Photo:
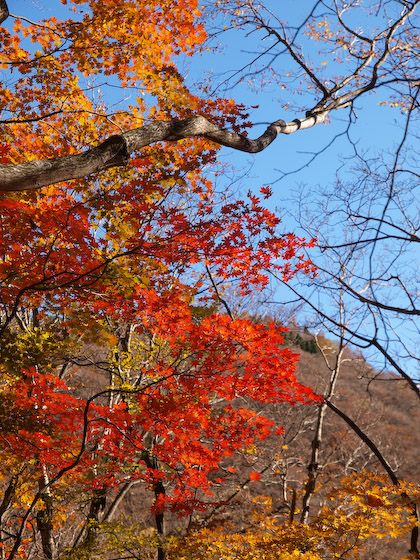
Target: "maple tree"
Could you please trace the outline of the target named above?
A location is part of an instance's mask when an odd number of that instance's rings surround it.
[[[1,454],[2,458],[1,549],[5,559],[89,555],[94,550],[100,523],[110,519],[127,489],[140,481],[154,492],[151,508],[159,536],[164,534],[165,510],[184,515],[204,508],[212,499],[212,477],[225,457],[281,428],[238,402],[245,393],[258,401],[310,402],[317,399],[312,390],[298,383],[294,373],[297,356],[283,347],[282,329],[273,324],[268,327],[216,312],[228,282],[243,293],[266,286],[268,280],[264,269],[273,266],[284,278],[313,269],[301,255],[306,241],[278,231],[279,219],[263,207],[259,198],[250,194],[246,200],[227,199],[215,192],[202,167],[215,160],[215,147],[207,139],[145,149],[125,170],[111,170],[100,177],[2,196],[1,249]],[[189,93],[170,58],[175,54],[189,53],[205,39],[195,2],[164,6],[128,2],[120,5],[92,2],[79,22],[50,20],[37,25],[15,17],[13,34],[3,28],[5,66],[23,61],[14,96],[3,110],[15,113],[2,143],[2,160],[11,162],[21,152],[61,157],[89,144],[100,133],[106,138],[116,126],[128,128],[152,115],[159,119],[173,113],[218,110],[220,123],[237,121],[243,110],[228,100],[204,101]],[[116,77],[127,86],[140,82],[157,103],[147,108],[145,102],[111,116],[97,106],[77,82],[95,72]],[[74,376],[93,368],[102,373],[100,386],[91,390],[75,387]],[[27,51],[19,44],[19,34],[39,44],[41,50]],[[150,37],[160,36],[167,29],[167,50]],[[164,547],[158,547],[158,558],[164,558]],[[11,91],[5,85],[4,101]],[[98,350],[92,356],[89,344]]]
[[[195,2],[179,2],[157,7],[152,3],[135,8],[128,1],[116,8],[112,3],[74,2],[78,5],[89,4],[91,12],[81,10],[80,20],[72,19],[61,22],[53,17],[40,26],[33,23],[25,26],[21,18],[15,18],[13,33],[4,29],[2,40],[5,47],[1,61],[4,68],[13,67],[24,76],[14,84],[17,98],[6,85],[2,93],[9,137],[3,138],[3,151],[16,130],[22,135],[27,124],[32,136],[32,150],[38,157],[22,163],[19,154],[29,152],[29,144],[23,152],[15,142],[16,152],[7,155],[0,167],[0,188],[7,191],[32,189],[57,182],[83,177],[110,167],[126,165],[131,154],[159,141],[177,141],[185,138],[202,137],[217,143],[251,153],[263,150],[280,134],[289,134],[324,122],[332,111],[351,107],[362,94],[385,87],[403,88],[395,104],[404,106],[410,100],[410,86],[415,80],[410,68],[405,70],[407,61],[418,40],[410,20],[418,6],[418,2],[395,2],[400,11],[391,14],[384,12],[384,25],[370,36],[359,33],[344,21],[349,7],[332,2],[320,21],[315,20],[316,3],[305,23],[304,35],[334,47],[338,63],[348,59],[348,74],[324,77],[321,62],[317,68],[299,52],[300,47],[289,34],[286,25],[260,3],[226,0],[216,3],[216,11],[226,14],[230,25],[239,29],[262,30],[274,39],[274,46],[284,47],[296,69],[286,74],[292,80],[295,73],[300,79],[300,83],[316,93],[312,105],[303,116],[288,122],[278,118],[256,141],[245,137],[235,123],[242,110],[230,100],[211,100],[191,95],[170,57],[184,53],[189,55],[200,49],[206,38],[206,31],[200,19],[204,7]],[[136,96],[136,104],[110,114],[102,100],[86,94],[92,86],[83,87],[80,76],[114,76],[120,86],[129,88],[141,85],[141,94]],[[39,49],[32,53],[21,47],[21,34],[39,44]],[[157,97],[160,109],[146,110],[146,95]],[[8,18],[7,3],[3,0],[2,20]],[[223,128],[229,122],[233,130]]]
[[[195,0],[154,1],[72,0],[67,19],[50,18],[37,23],[9,13],[5,0],[0,2],[2,53],[0,168],[1,213],[0,260],[0,425],[1,484],[4,492],[0,506],[0,541],[2,558],[91,558],[103,531],[115,539],[113,518],[123,497],[138,483],[150,489],[156,532],[131,529],[115,546],[147,547],[161,559],[165,558],[165,521],[168,511],[184,517],[215,504],[214,489],[229,471],[224,462],[235,453],[281,431],[281,427],[243,402],[249,398],[255,403],[320,403],[320,398],[295,378],[297,355],[284,347],[283,328],[273,322],[267,325],[232,315],[225,293],[232,288],[242,296],[268,287],[267,269],[286,281],[298,273],[313,275],[313,265],[303,254],[314,242],[280,230],[280,219],[261,202],[272,194],[269,187],[241,199],[228,192],[219,192],[206,173],[211,164],[219,176],[217,154],[220,144],[251,153],[262,150],[280,134],[289,134],[324,122],[332,111],[348,107],[363,94],[389,83],[387,65],[398,51],[403,59],[415,38],[408,23],[419,2],[403,4],[402,12],[370,41],[360,37],[355,48],[338,10],[334,11],[342,30],[330,31],[325,20],[309,21],[304,33],[326,43],[333,39],[357,61],[346,76],[330,87],[318,78],[288,39],[267,21],[252,2],[218,2],[209,13]],[[304,115],[290,122],[276,120],[256,141],[247,138],[247,108],[231,99],[213,98],[208,87],[191,88],[175,62],[204,50],[208,34],[204,23],[220,15],[239,29],[263,29],[283,45],[318,97]],[[129,100],[109,94],[114,91],[130,91]],[[251,469],[248,480],[257,482],[261,474]],[[406,75],[394,79],[392,84],[407,84]]]

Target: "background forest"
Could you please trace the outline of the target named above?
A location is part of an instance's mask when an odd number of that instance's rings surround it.
[[[341,1],[173,0],[76,0],[0,2],[0,213],[0,559],[223,560],[227,559],[419,559],[419,274],[418,129],[420,0]]]

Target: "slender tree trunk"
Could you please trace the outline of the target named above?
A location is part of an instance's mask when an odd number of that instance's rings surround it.
[[[125,483],[121,488],[115,498],[110,505],[108,509],[102,519],[102,522],[107,522],[111,520],[123,500],[133,486],[142,482],[141,480],[134,480]]]
[[[293,488],[292,491],[292,498],[290,507],[289,518],[289,523],[292,524],[294,520],[294,517],[296,509],[297,494],[295,488]]]
[[[160,539],[162,540],[165,535],[165,526],[164,511],[155,514],[155,520],[157,532]],[[157,502],[161,496],[165,496],[166,492],[165,488],[161,480],[157,480],[155,483],[153,488],[155,496]],[[149,452],[143,451],[142,457],[148,469],[156,469],[157,467],[156,460],[151,456]],[[157,560],[166,560],[166,553],[163,547],[161,542],[159,542],[157,554]]]
[[[93,496],[91,500],[89,512],[87,521],[86,536],[84,542],[84,547],[87,551],[91,552],[95,543],[98,527],[100,520],[100,513],[104,510],[106,503],[106,488],[102,488],[102,489],[95,491]]]
[[[4,492],[3,499],[0,505],[0,556],[1,560],[5,558],[4,544],[4,539],[6,536],[3,526],[4,518],[5,514],[13,500],[15,495],[18,479],[18,475],[14,475],[11,479],[5,491]]]
[[[165,525],[164,512],[155,514],[155,518],[156,526],[158,534],[161,538],[165,536]],[[160,481],[158,481],[154,488],[155,495],[157,500],[162,495],[164,496],[166,492],[163,483]],[[166,556],[166,552],[160,543],[159,543],[157,556],[157,560],[165,560]]]
[[[413,509],[413,515],[417,520],[417,525],[413,528],[411,533],[410,548],[410,554],[416,559],[420,559],[420,554],[418,542],[419,540],[419,536],[420,514],[419,509],[417,504],[414,504]]]
[[[319,454],[323,435],[324,421],[327,409],[327,405],[325,401],[319,406],[316,430],[311,444],[312,449],[310,462],[308,466],[308,477],[305,486],[304,495],[302,501],[302,510],[300,520],[301,523],[307,523],[309,514],[310,503],[315,490],[319,467]],[[338,352],[335,357],[334,367],[330,367],[327,355],[320,349],[326,364],[331,373],[329,382],[325,396],[325,399],[328,400],[333,396],[342,361],[344,346],[341,341]]]
[[[42,475],[39,481],[39,488],[42,494],[40,499],[41,503],[41,507],[38,512],[36,517],[37,523],[37,528],[40,533],[43,553],[45,560],[54,560],[56,553],[53,532],[53,500],[50,489],[48,485],[48,474],[45,464],[42,467]]]
[[[73,544],[71,549],[75,550],[79,548],[90,552],[94,546],[99,522],[101,521],[100,516],[106,505],[106,496],[107,498],[106,488],[101,488],[93,493],[90,503],[89,512],[87,518],[86,524],[82,527]]]

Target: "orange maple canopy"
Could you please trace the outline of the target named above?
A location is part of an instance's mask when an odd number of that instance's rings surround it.
[[[267,288],[270,268],[286,280],[298,272],[314,272],[303,251],[310,243],[279,231],[280,221],[254,194],[241,201],[226,192],[216,192],[205,167],[216,162],[216,146],[204,137],[144,147],[127,166],[113,168],[73,181],[62,181],[43,189],[1,194],[0,255],[0,389],[6,399],[0,409],[2,462],[25,489],[10,507],[10,529],[14,536],[5,546],[10,560],[29,551],[28,532],[36,517],[46,540],[53,527],[42,522],[50,495],[58,510],[67,511],[66,490],[69,485],[96,499],[98,492],[109,494],[130,482],[141,480],[155,491],[154,514],[157,520],[167,506],[182,515],[211,503],[212,477],[227,457],[278,430],[270,420],[255,412],[252,402],[318,402],[312,390],[298,383],[295,376],[296,354],[283,347],[282,328],[275,324],[265,325],[232,316],[224,294],[229,287],[242,295]],[[150,119],[187,118],[193,113],[210,114],[219,127],[228,123],[239,130],[243,109],[229,100],[203,99],[188,90],[174,63],[174,56],[196,52],[206,37],[196,1],[148,2],[72,2],[81,12],[72,20],[48,19],[39,24],[14,17],[13,29],[1,28],[0,63],[4,71],[14,68],[14,93],[3,83],[1,158],[5,164],[71,155],[113,135],[139,127]],[[95,79],[132,91],[135,104],[114,110],[95,92]],[[51,515],[59,528],[65,523],[66,515]],[[81,513],[75,522],[90,535]],[[25,45],[28,38],[35,46],[30,52]]]

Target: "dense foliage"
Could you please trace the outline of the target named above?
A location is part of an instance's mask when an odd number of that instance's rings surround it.
[[[286,282],[298,274],[312,279],[317,271],[305,253],[316,241],[283,231],[280,220],[265,204],[272,194],[269,186],[240,197],[209,179],[222,173],[217,154],[221,143],[251,153],[265,148],[277,136],[323,123],[331,111],[350,106],[361,94],[386,84],[394,57],[404,62],[417,40],[411,22],[417,3],[399,3],[402,10],[373,40],[352,34],[338,15],[337,29],[328,27],[326,18],[306,20],[303,35],[350,53],[350,72],[331,86],[317,77],[281,32],[263,19],[264,11],[252,2],[217,2],[207,8],[194,0],[149,1],[73,0],[60,8],[62,16],[34,22],[24,16],[6,15],[6,4],[0,1],[3,26],[0,31],[1,102],[0,171],[0,455],[1,459],[0,552],[3,559],[138,558],[272,558],[357,558],[359,541],[414,532],[418,487],[392,478],[391,482],[364,472],[345,479],[329,496],[334,501],[308,520],[309,501],[314,491],[316,466],[307,475],[302,522],[295,522],[296,494],[289,518],[278,521],[270,497],[260,496],[242,531],[233,524],[206,524],[206,512],[224,505],[219,490],[238,469],[247,483],[257,483],[265,472],[243,458],[258,453],[263,441],[283,435],[282,423],[264,413],[263,407],[306,404],[323,414],[333,390],[321,395],[296,378],[297,353],[285,347],[285,337],[311,353],[320,352],[314,339],[288,335],[278,321],[257,321],[232,313],[227,293],[242,298],[269,288],[269,273]],[[209,30],[220,18],[241,30],[250,24],[275,36],[306,76],[298,90],[310,82],[320,96],[299,120],[274,122],[256,142],[248,139],[244,130],[250,125],[245,107],[231,99],[213,96],[209,85],[189,86],[180,70],[188,57],[208,49]],[[147,512],[141,527],[125,519],[116,520],[125,498],[140,485]],[[407,73],[394,67],[394,84],[405,85],[397,104],[406,108],[410,94]],[[170,515],[188,519],[170,526],[189,535],[181,539],[169,536],[164,523]]]

